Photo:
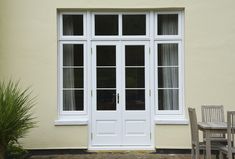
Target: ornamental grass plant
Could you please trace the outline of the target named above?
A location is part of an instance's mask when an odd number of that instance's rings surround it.
[[[23,137],[24,137],[27,132],[32,128],[35,127],[35,122],[33,117],[32,116],[31,110],[35,103],[35,98],[30,96],[32,94],[29,89],[30,88],[25,89],[21,89],[19,85],[19,82],[14,83],[16,82],[11,81],[7,82],[0,81],[0,159],[5,159],[8,154],[5,152],[12,153],[7,151],[10,144],[15,143],[19,143],[18,140]]]

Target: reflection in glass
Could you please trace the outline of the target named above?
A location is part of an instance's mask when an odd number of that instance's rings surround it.
[[[66,111],[74,111],[83,110],[84,106],[83,95],[83,90],[63,90],[63,110]]]
[[[116,110],[116,90],[97,90],[97,110]]]
[[[123,25],[122,27],[123,31],[123,35],[146,35],[146,15],[124,15],[122,16],[123,20]]]
[[[74,35],[76,36],[83,35],[83,15],[63,15],[63,35]]]
[[[158,109],[161,110],[179,110],[179,96],[178,98],[179,94],[178,89],[166,89],[164,90],[158,90]]]
[[[158,17],[158,35],[178,35],[178,14],[159,14]]]
[[[158,66],[177,66],[178,64],[178,44],[170,43],[166,44],[158,44]]]
[[[97,66],[116,66],[116,47],[115,45],[113,46],[97,46]]]
[[[63,44],[63,66],[83,66],[83,44]]]
[[[95,35],[118,35],[118,15],[95,15]]]
[[[97,88],[116,88],[116,69],[114,68],[97,68]]]
[[[145,88],[145,79],[144,68],[126,68],[126,88]]]
[[[63,68],[63,87],[66,88],[83,88],[83,69],[81,68]]]
[[[126,110],[145,110],[145,90],[126,90]]]
[[[178,68],[167,67],[165,68],[158,68],[158,88],[178,88]]]
[[[142,66],[146,65],[144,63],[145,60],[144,55],[145,51],[144,49],[144,45],[134,46],[136,45],[127,45],[129,46],[125,46],[125,56],[126,66]]]

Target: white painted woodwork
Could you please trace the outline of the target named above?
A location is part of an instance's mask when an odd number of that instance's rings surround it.
[[[133,42],[125,42],[115,41],[111,42],[105,41],[107,42],[92,42],[92,49],[93,50],[92,57],[92,62],[93,86],[92,90],[94,90],[92,103],[92,146],[147,146],[151,145],[150,131],[151,133],[150,118],[149,93],[149,69],[148,65],[149,61],[149,43],[137,41]],[[96,108],[96,45],[116,45],[116,89],[119,94],[119,104],[116,99],[116,111],[97,111]],[[145,110],[125,110],[125,49],[125,45],[144,45],[145,51]]]

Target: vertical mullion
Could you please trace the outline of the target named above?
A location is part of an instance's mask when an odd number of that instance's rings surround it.
[[[157,98],[156,97],[157,93],[156,88],[157,88],[154,82],[156,80],[157,80],[155,72],[154,61],[155,63],[155,49],[154,45],[155,45],[154,39],[155,35],[155,29],[153,28],[157,27],[155,25],[154,13],[152,10],[149,14],[149,35],[150,39],[149,48],[150,49],[149,52],[149,76],[150,88],[148,89],[153,88],[149,91],[151,91],[150,102],[150,106],[153,106],[149,108],[152,116],[155,116],[153,115],[157,113],[156,112],[155,108],[158,102]]]
[[[182,12],[178,13],[178,36],[182,38],[182,18],[181,13]]]
[[[82,67],[83,71],[83,110],[86,114],[87,112],[87,91],[85,91],[87,88],[86,89],[87,85],[87,70],[86,72],[87,68],[87,60],[86,62],[87,58],[87,47],[86,43],[87,42],[83,43],[83,69]],[[84,34],[86,34],[85,32]]]
[[[118,18],[119,24],[118,22],[119,30],[118,28],[119,34],[118,32],[119,38],[121,38],[123,33],[121,32],[123,32],[122,27],[122,13],[120,13],[118,14]]]
[[[60,89],[58,90],[60,91],[59,94],[59,100],[60,98],[59,104],[60,102],[59,107],[60,107],[59,111],[60,109],[60,115],[63,111],[63,44],[64,43],[60,42],[60,46],[59,57],[60,61],[59,59],[59,70],[60,68],[59,73],[60,71],[59,78],[60,79],[59,82],[60,80],[59,85]]]
[[[156,50],[155,48],[155,55],[154,53],[155,57],[154,63],[155,61],[154,65],[155,63],[154,71],[156,74],[155,73],[156,80],[155,78],[156,82],[156,91],[157,89],[155,97],[157,101],[156,103],[157,105],[157,110],[159,110],[159,87],[158,83],[159,79],[158,74],[159,69],[158,71],[159,67],[158,66],[158,44],[160,43],[157,42],[155,43],[156,47],[155,45]],[[155,29],[156,31],[157,23],[157,19],[155,23],[156,24]],[[156,17],[154,19],[157,17],[157,14],[155,14]]]
[[[182,66],[182,60],[181,62],[182,57],[180,56],[182,56],[182,52],[180,51],[182,51],[181,44],[180,42],[177,42],[178,46],[178,99],[179,107],[179,111],[183,112],[183,108],[182,97],[182,76],[183,78],[182,73],[182,68],[181,64]],[[178,19],[181,19],[181,17],[179,13],[178,15]],[[180,33],[179,35],[181,35],[181,30]],[[179,28],[181,28],[180,25]]]
[[[149,44],[145,43],[144,46],[144,55],[145,59],[144,64],[145,68],[144,66],[144,83],[145,99],[145,109],[148,113],[150,109],[148,108],[150,108],[149,103],[149,90],[150,86],[149,88],[150,83],[149,78],[149,50],[150,52],[149,48]],[[147,20],[147,17],[146,18]]]
[[[92,20],[91,16],[92,16],[90,11],[87,11],[86,14],[86,35],[87,39],[86,54],[86,69],[85,69],[87,81],[86,79],[86,85],[84,90],[86,93],[86,111],[86,115],[87,113],[90,117],[91,115],[91,107],[87,107],[92,104],[92,98],[91,93],[92,89],[92,85],[91,81],[92,77],[91,68],[91,63],[92,55],[91,57],[92,51],[91,39],[92,33]]]
[[[148,51],[150,52],[149,57],[149,71],[150,91],[149,101],[150,101],[149,105],[150,117],[150,125],[151,134],[155,132],[154,130],[154,126],[155,124],[154,120],[153,120],[156,113],[156,104],[154,103],[157,103],[158,99],[155,98],[157,93],[155,90],[156,90],[156,87],[154,82],[155,80],[155,70],[154,65],[155,53],[155,49],[154,44],[155,46],[154,39],[155,33],[154,26],[155,28],[154,12],[152,11],[150,11],[148,15],[149,15],[149,36],[150,40],[149,47],[150,50]],[[156,135],[151,135],[150,137],[152,145],[154,144],[155,136]]]
[[[63,14],[60,14],[59,19],[59,39],[62,39],[63,33]]]

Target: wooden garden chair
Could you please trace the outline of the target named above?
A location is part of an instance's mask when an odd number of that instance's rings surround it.
[[[222,122],[226,121],[224,119],[224,109],[223,105],[202,105],[201,109],[202,115],[202,122],[213,122],[211,123],[216,122],[214,123],[218,122]],[[222,142],[226,143],[227,141],[226,137],[225,139],[225,134],[223,133],[214,133],[212,134],[211,135],[211,140],[214,141]],[[204,139],[205,138],[205,134],[203,134]]]
[[[226,146],[221,147],[220,150],[220,159],[224,158],[223,157],[223,154],[226,154],[228,158],[228,159],[232,159],[233,158],[233,154],[235,154],[235,137],[234,139],[235,133],[235,111],[228,111],[227,114],[227,141],[228,145]]]
[[[200,157],[200,150],[203,150],[205,153],[206,146],[204,140],[203,142],[199,142],[199,132],[198,128],[197,119],[195,108],[188,108],[189,118],[190,122],[191,134],[191,143],[192,149],[191,151],[192,159],[199,159]],[[219,150],[219,149],[221,145],[214,144],[212,141],[211,146],[211,150]]]

